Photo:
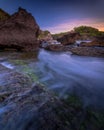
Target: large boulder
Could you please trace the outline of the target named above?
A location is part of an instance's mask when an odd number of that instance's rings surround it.
[[[15,49],[21,51],[34,51],[38,49],[39,45],[39,43],[37,39],[39,34],[39,27],[36,22],[33,16],[24,9],[20,8],[19,7],[18,12],[17,12],[10,16],[11,17],[2,22],[1,20],[0,23],[0,49],[6,49],[4,48]]]
[[[75,32],[71,32],[67,34],[66,34],[59,38],[57,40],[63,44],[63,45],[67,45],[74,44],[76,40],[80,38],[80,34]]]
[[[44,48],[47,50],[54,51],[64,51],[64,46],[60,44],[50,44],[52,45],[48,45]]]

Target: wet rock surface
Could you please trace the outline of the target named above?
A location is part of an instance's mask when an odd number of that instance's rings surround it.
[[[70,51],[72,54],[81,56],[85,56],[100,57],[104,57],[104,47],[84,47],[86,46],[82,47],[82,46],[77,47],[69,45],[68,46],[58,45],[49,45],[45,47],[46,50],[59,52],[66,51]],[[88,44],[90,43],[86,43],[84,44]]]
[[[38,49],[39,47],[39,41],[37,40],[39,33],[39,27],[36,22],[32,15],[25,10],[25,9],[20,8],[19,7],[18,12],[17,12],[10,16],[11,17],[2,22],[1,20],[0,23],[0,49],[3,50],[9,50],[7,49],[11,50],[13,49],[19,51],[34,51]]]
[[[95,130],[104,129],[104,115],[102,110],[96,111],[87,108],[83,108],[83,106],[80,100],[75,96],[70,96],[69,98],[65,99],[59,99],[59,98],[55,96],[53,92],[48,91],[46,87],[39,84],[32,84],[31,79],[27,76],[6,68],[0,65],[0,71],[2,76],[0,76],[0,129],[3,130],[70,130],[68,129],[75,130],[90,130],[88,129]]]
[[[54,109],[56,106],[56,105],[61,103],[58,99],[54,97],[52,93],[48,92],[46,88],[42,86],[34,84],[32,86],[31,81],[27,76],[16,72],[12,72],[12,71],[2,66],[0,66],[0,73],[2,70],[3,75],[2,78],[0,77],[1,82],[2,80],[0,87],[0,129],[5,130],[14,130],[12,129],[19,130],[25,130],[27,129],[32,130],[37,129],[35,130],[58,129],[56,128],[63,129],[68,129],[68,127],[64,125],[57,115]]]
[[[77,47],[69,49],[72,53],[78,55],[83,56],[87,56],[100,57],[104,57],[104,48],[100,48],[86,47]]]
[[[52,92],[48,90],[45,86],[38,84],[34,83],[30,75],[23,74],[22,72],[17,72],[13,69],[11,70],[1,65],[0,66],[0,130],[104,130],[104,111],[100,109],[99,110],[92,108],[88,108],[84,107],[81,101],[75,96],[70,96],[65,99],[60,99]],[[37,39],[39,32],[39,28],[36,22],[32,16],[26,10],[19,8],[19,11],[6,19],[5,22],[0,22],[0,48],[3,50],[13,49],[19,51],[33,51],[38,49],[39,43]],[[96,50],[99,48],[78,47],[66,46],[62,46],[69,44],[73,44],[79,36],[75,34],[70,34],[70,38],[66,36],[59,40],[63,45],[49,45],[46,49],[53,51],[71,51],[75,54],[79,55],[96,56],[104,56],[104,50]],[[16,60],[14,64],[24,64],[20,60]],[[27,59],[31,57],[30,54],[28,58],[26,54],[22,57]],[[3,58],[0,58],[0,62],[4,60]],[[24,72],[28,69],[26,65]],[[13,58],[17,57],[16,54]],[[19,56],[21,57],[21,54]]]
[[[61,45],[50,45],[45,48],[45,49],[53,51],[71,51],[73,54],[83,56],[87,56],[100,57],[104,57],[104,36],[94,37],[92,37],[88,35],[88,36],[86,35],[85,37],[79,34],[80,33],[73,32],[69,32],[71,33],[66,33],[64,36],[64,34],[58,38],[57,39],[60,43],[61,41]],[[88,40],[91,42],[81,42],[80,45],[78,42],[76,45],[76,41],[79,40],[84,40],[86,39],[88,41]]]

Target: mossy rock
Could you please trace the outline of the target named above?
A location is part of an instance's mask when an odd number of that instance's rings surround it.
[[[67,121],[69,125],[70,123],[70,129],[73,130],[103,130],[104,128],[104,114],[103,110],[96,110],[92,108],[88,107],[83,107],[83,103],[80,99],[80,98],[75,95],[72,95],[70,96],[66,99],[62,99],[63,104],[62,107],[56,109],[56,112],[60,118],[62,120],[67,123]]]

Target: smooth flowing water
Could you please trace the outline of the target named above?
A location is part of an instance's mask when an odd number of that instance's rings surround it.
[[[68,52],[63,52],[59,53],[46,51],[44,50],[40,50],[39,55],[38,53],[37,58],[31,57],[32,56],[25,58],[13,58],[12,54],[11,57],[9,54],[9,58],[2,60],[1,59],[1,64],[11,69],[27,74],[32,78],[33,82],[39,82],[45,85],[49,89],[53,90],[60,98],[65,98],[71,94],[73,93],[81,98],[84,102],[85,106],[89,105],[93,105],[99,107],[104,107],[104,58],[87,57],[81,56],[72,55]],[[18,55],[18,53],[16,54],[14,55]]]

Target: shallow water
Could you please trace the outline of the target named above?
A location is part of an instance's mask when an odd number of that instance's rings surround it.
[[[60,98],[65,98],[71,94],[72,93],[73,93],[79,96],[84,102],[85,106],[90,105],[96,106],[102,108],[100,107],[104,107],[104,62],[104,58],[87,57],[81,56],[71,55],[70,53],[66,52],[59,53],[53,52],[49,52],[41,49],[37,57],[37,58],[32,57],[26,58],[21,58],[21,59],[16,56],[16,58],[13,58],[13,55],[9,55],[8,59],[5,59],[5,57],[3,54],[4,62],[3,59],[0,63],[5,66],[11,69],[27,74],[33,78],[33,82],[39,82],[43,84],[52,90],[58,94]],[[18,55],[18,54],[19,53],[15,54]]]

